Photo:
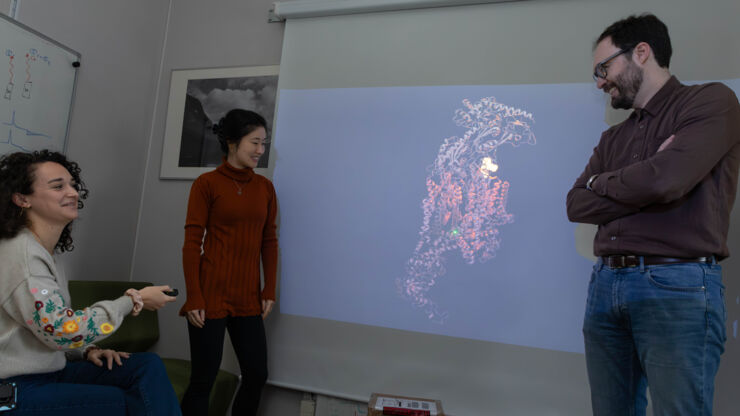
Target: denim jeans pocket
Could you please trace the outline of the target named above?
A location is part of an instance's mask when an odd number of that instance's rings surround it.
[[[682,263],[669,265],[653,266],[649,267],[646,271],[648,281],[653,286],[660,289],[683,292],[700,292],[705,290],[705,273],[702,265],[695,263]]]

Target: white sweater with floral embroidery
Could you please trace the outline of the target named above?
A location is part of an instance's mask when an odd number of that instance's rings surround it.
[[[131,312],[133,304],[129,297],[125,296],[111,301],[103,301],[81,310],[71,310],[66,280],[56,267],[53,257],[34,237],[28,229],[23,229],[15,238],[0,240],[0,380],[18,375],[53,372],[62,369],[66,362],[65,352],[71,358],[80,358],[86,346],[109,335],[118,328],[124,317]]]

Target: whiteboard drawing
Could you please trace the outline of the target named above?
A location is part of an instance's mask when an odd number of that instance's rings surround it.
[[[79,54],[19,23],[0,14],[0,75],[0,86],[4,85],[0,102],[0,154],[18,151],[27,151],[45,149],[64,152],[68,125],[76,75],[75,65],[79,66]]]

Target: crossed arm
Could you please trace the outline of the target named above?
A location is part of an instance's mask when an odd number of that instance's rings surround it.
[[[714,94],[712,98],[688,109],[684,109],[677,117],[678,122],[675,132],[661,144],[657,152],[649,158],[616,170],[604,171],[603,156],[600,152],[601,144],[594,151],[586,167],[567,196],[567,206],[568,216],[571,221],[598,224],[604,224],[618,218],[633,214],[650,205],[670,203],[683,197],[697,186],[740,139],[740,109],[734,94]],[[591,190],[586,189],[586,184],[593,175],[597,175],[591,184]]]

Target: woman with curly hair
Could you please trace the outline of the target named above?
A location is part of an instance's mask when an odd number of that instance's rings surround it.
[[[221,363],[225,333],[227,329],[241,369],[242,381],[233,403],[232,415],[256,415],[262,388],[267,378],[267,352],[263,320],[270,312],[274,304],[278,246],[276,231],[277,198],[271,181],[253,171],[265,149],[266,121],[259,114],[241,109],[232,109],[212,128],[218,137],[224,155],[223,162],[217,169],[199,176],[192,185],[188,204],[183,251],[183,265],[188,297],[179,314],[187,316],[192,368],[190,383],[182,402],[183,415],[206,415],[210,393]],[[264,288],[260,285],[260,260],[264,271]]]
[[[142,309],[155,310],[176,299],[163,294],[168,286],[153,286],[138,290],[130,289],[118,299],[99,302],[81,310],[71,309],[66,280],[54,261],[54,254],[74,249],[70,228],[89,193],[81,179],[79,166],[60,153],[44,150],[29,153],[19,152],[0,157],[0,352],[0,383],[9,383],[17,393],[17,404],[11,415],[42,414],[67,415],[180,415],[177,400],[159,356],[149,353],[132,354],[96,348],[93,343],[108,336],[117,329],[127,314],[137,315]]]

